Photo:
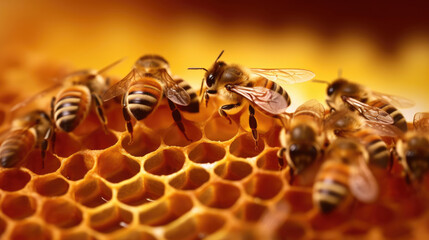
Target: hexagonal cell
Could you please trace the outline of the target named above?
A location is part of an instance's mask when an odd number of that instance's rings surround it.
[[[52,235],[49,230],[45,227],[40,225],[41,224],[30,222],[19,222],[14,228],[11,233],[10,238],[12,240],[48,240],[52,239]]]
[[[167,106],[167,101],[162,100],[162,101],[155,111],[152,112],[148,117],[143,120],[144,125],[145,125],[149,128],[155,130],[164,130],[171,126],[174,122],[171,111],[168,105]]]
[[[87,116],[86,117],[72,132],[76,135],[79,136],[85,136],[96,130],[104,128],[100,122],[99,118],[96,113],[95,110],[90,109]]]
[[[313,207],[312,190],[310,189],[297,189],[291,188],[284,194],[283,198],[286,202],[290,203],[292,213],[304,213],[310,211]]]
[[[178,225],[173,228],[167,230],[164,235],[166,239],[172,239],[176,240],[185,239],[202,239],[209,236],[214,233],[221,229],[225,225],[225,220],[222,216],[215,214],[206,213],[204,214],[200,214],[192,217]]]
[[[37,206],[36,200],[32,197],[20,194],[9,194],[4,197],[4,198],[1,205],[2,212],[9,217],[16,220],[23,219],[28,217],[32,215],[36,212]]]
[[[188,137],[191,141],[188,141],[175,123],[168,128],[163,138],[163,140],[166,145],[173,146],[182,146],[180,147],[186,146],[193,142],[197,141],[202,138],[202,133],[199,127],[192,123],[192,122],[186,120],[182,120],[185,130],[185,132]]]
[[[249,163],[242,161],[225,161],[225,162],[217,166],[214,170],[215,173],[219,176],[223,178],[228,180],[237,181],[242,179],[248,176],[252,173],[253,169],[251,165]]]
[[[256,144],[254,139],[253,138],[251,133],[245,133],[247,134],[243,134],[238,137],[231,143],[230,148],[230,153],[234,155],[235,156],[243,158],[248,158],[258,156],[264,149],[264,143],[263,139],[260,138],[257,145]]]
[[[60,228],[68,228],[73,227],[81,223],[82,219],[82,211],[71,202],[65,199],[55,198],[57,199],[51,199],[44,202],[42,209],[42,216],[44,220],[48,223],[56,226]]]
[[[147,178],[139,178],[135,181],[120,187],[118,191],[117,199],[122,202],[128,205],[136,206],[150,202],[154,201],[164,195],[165,188],[163,183],[153,179]]]
[[[124,149],[131,155],[140,157],[145,155],[156,150],[160,146],[161,142],[161,138],[160,138],[159,134],[149,134],[145,132],[142,128],[138,128],[133,134],[133,142],[129,145],[130,136],[128,135],[122,140],[121,144]]]
[[[81,183],[77,186],[74,192],[74,197],[76,201],[85,206],[93,208],[103,204],[109,201],[112,197],[112,192],[110,188],[104,184],[101,180],[97,179],[88,179]]]
[[[105,233],[109,233],[118,230],[122,228],[126,228],[132,221],[133,217],[132,213],[121,208],[116,206],[114,206],[103,210],[94,214],[90,215],[90,227],[95,230],[99,232]]]
[[[17,191],[25,187],[28,182],[29,182],[31,178],[29,174],[25,172],[18,169],[8,169],[1,172],[0,173],[0,189],[7,191]]]
[[[149,233],[141,231],[131,230],[130,231],[124,232],[119,235],[121,236],[115,237],[114,236],[113,240],[156,240],[156,238],[152,235]]]
[[[36,150],[30,152],[26,158],[26,160],[25,167],[38,175],[42,175],[54,172],[59,168],[61,164],[59,159],[53,155],[52,154],[52,153],[48,151],[45,158],[44,162],[43,162],[40,149],[36,149]]]
[[[89,170],[93,168],[94,164],[94,159],[91,155],[87,154],[81,154],[79,153],[74,155],[68,159],[64,161],[64,166],[61,172],[62,175],[69,180],[76,181],[84,178],[84,177]]]
[[[185,156],[181,150],[172,148],[174,149],[165,149],[153,156],[147,159],[144,163],[144,169],[148,172],[155,175],[169,175],[178,171],[182,168],[185,161]]]
[[[235,136],[237,135],[239,128],[238,124],[234,122],[229,123],[229,122],[226,118],[219,116],[213,116],[206,124],[204,130],[205,136],[209,139],[215,141],[227,141],[231,139]],[[222,129],[222,131],[218,130]]]
[[[272,175],[259,173],[255,175],[245,183],[245,192],[251,196],[266,200],[272,198],[277,195],[280,191],[282,189],[283,185],[280,178],[274,175]]]
[[[216,183],[212,183],[208,185],[199,191],[197,193],[197,197],[200,202],[208,207],[224,209],[229,208],[233,206],[240,196],[240,190],[236,187],[230,184],[221,183],[220,181]]]
[[[70,134],[62,131],[56,131],[56,138],[54,147],[50,146],[52,152],[56,154],[61,157],[68,157],[77,152],[81,149],[81,143],[77,140]]]
[[[52,175],[36,179],[34,182],[34,185],[36,192],[43,196],[51,197],[56,196],[60,196],[66,194],[69,188],[69,185],[63,178]]]
[[[305,236],[306,232],[306,228],[300,223],[293,220],[287,220],[283,223],[282,223],[276,231],[279,240],[280,239],[285,239],[283,240],[290,239],[303,239]]]
[[[277,156],[278,149],[274,149],[266,152],[261,156],[259,157],[258,158],[256,163],[258,168],[266,170],[274,171],[278,171],[281,169],[280,168]]]
[[[72,232],[70,233],[66,232],[62,232],[62,234],[60,238],[62,240],[96,240],[96,238],[92,236],[87,233],[83,232]]]
[[[106,119],[108,119],[107,126],[107,128],[113,130],[121,132],[123,132],[126,130],[125,123],[126,125],[122,112],[122,107],[119,100],[117,103],[113,101],[104,102],[105,108]]]
[[[83,138],[82,144],[82,148],[85,149],[96,150],[100,150],[108,148],[114,145],[117,141],[118,140],[116,136],[111,132],[110,131],[106,132],[105,133],[104,129],[101,127],[96,130],[92,132],[88,135]]]
[[[212,163],[221,160],[225,155],[225,151],[224,147],[221,146],[216,144],[204,142],[202,142],[193,148],[188,154],[189,159],[194,162],[199,163]]]
[[[255,116],[257,123],[257,130],[259,134],[264,134],[268,131],[273,128],[275,123],[274,123],[276,119],[275,119],[271,116],[265,115],[267,114],[261,113],[257,108],[255,112]],[[249,126],[249,116],[250,114],[247,108],[246,109],[240,116],[240,124],[245,131],[250,132],[251,132],[251,130]]]
[[[267,208],[266,206],[256,203],[250,202],[246,201],[248,202],[243,203],[238,209],[235,214],[236,217],[241,220],[247,222],[257,222],[263,215],[266,212]]]
[[[191,167],[171,180],[170,179],[169,185],[177,189],[184,190],[193,190],[198,188],[205,183],[210,179],[210,175],[205,169],[197,167]]]
[[[143,211],[139,215],[140,223],[145,225],[156,226],[160,226],[168,224],[173,221],[179,218],[186,213],[192,209],[193,205],[191,198],[189,196],[182,194],[177,194],[177,193],[170,196],[165,200]]]
[[[97,161],[98,165],[96,170],[99,175],[110,182],[114,183],[118,183],[122,181],[130,178],[137,174],[140,170],[140,165],[135,161],[127,157],[120,152],[116,149],[112,149],[104,152],[99,156]]]

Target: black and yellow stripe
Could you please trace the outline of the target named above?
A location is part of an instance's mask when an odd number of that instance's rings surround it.
[[[381,100],[374,100],[367,103],[371,106],[377,107],[386,112],[392,117],[394,121],[394,125],[400,129],[401,131],[406,132],[408,128],[407,127],[406,119],[405,118],[398,109],[393,106],[392,105]]]
[[[253,83],[253,86],[258,86],[266,88],[278,93],[284,97],[287,103],[287,107],[288,106],[291,104],[291,100],[288,94],[281,86],[276,83],[265,78],[260,78]]]
[[[0,158],[1,166],[5,168],[9,168],[17,166],[20,162],[24,160],[25,157],[35,145],[36,141],[36,134],[34,130],[30,129],[18,129],[20,130],[15,130],[11,132],[8,136],[3,142],[0,147]]]
[[[383,168],[387,167],[390,161],[390,153],[385,142],[381,139],[382,138],[368,129],[362,129],[354,133],[354,135],[366,148],[368,152],[369,156],[369,163]]]
[[[182,79],[178,78],[180,79],[175,79],[175,82],[186,91],[189,95],[191,100],[189,105],[185,106],[177,105],[177,106],[180,110],[192,113],[196,113],[199,112],[199,100],[198,96],[196,92],[187,82]]]
[[[160,101],[163,92],[162,87],[156,79],[151,77],[145,76],[145,77],[134,82],[129,87],[126,100],[128,105],[128,110],[137,120],[141,120],[145,118],[156,108]]]

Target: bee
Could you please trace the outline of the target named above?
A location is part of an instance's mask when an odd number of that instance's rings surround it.
[[[371,202],[375,200],[378,194],[378,185],[373,175],[366,164],[368,157],[366,150],[360,143],[353,139],[337,138],[327,147],[325,154],[325,161],[322,165],[316,177],[315,183],[313,187],[313,201],[319,208],[322,213],[327,213],[331,212],[344,201],[350,192],[354,197],[363,202]]]
[[[207,87],[202,98],[207,106],[211,95],[218,94],[227,104],[220,106],[218,110],[219,114],[232,122],[227,113],[238,112],[242,106],[243,99],[247,99],[251,103],[249,106],[249,125],[252,131],[253,137],[257,143],[258,138],[257,129],[257,122],[254,116],[255,112],[254,106],[264,113],[268,115],[278,116],[282,114],[287,114],[286,109],[291,103],[290,97],[283,88],[284,84],[303,82],[310,80],[316,75],[313,72],[301,69],[275,69],[247,68],[234,64],[227,64],[222,61],[218,61],[222,55],[224,51],[222,51],[215,61],[212,67],[208,70],[204,68],[187,68],[193,70],[197,69],[206,71],[205,76],[202,82],[200,95],[202,94],[204,83]]]
[[[131,115],[137,120],[143,120],[153,112],[158,106],[162,97],[166,96],[174,120],[186,139],[190,141],[186,134],[181,115],[178,109],[177,105],[182,106],[188,106],[195,100],[190,100],[197,98],[192,93],[188,93],[191,87],[182,80],[175,81],[171,76],[168,62],[162,57],[158,55],[145,55],[138,59],[130,73],[120,81],[107,90],[103,96],[103,100],[106,101],[122,94],[122,108],[123,116],[126,122],[126,128],[130,135],[130,142],[133,142],[133,127],[131,121]],[[189,112],[192,107],[192,111],[199,111],[199,107],[197,108],[193,102],[192,106],[188,110]]]
[[[421,181],[425,175],[429,170],[429,113],[425,112],[420,112],[415,114],[413,120],[414,130],[406,133],[403,138],[398,141],[397,146],[397,152],[399,156],[400,162],[404,169],[405,176],[408,183],[409,183],[413,180]]]
[[[316,81],[326,83],[328,84],[327,93],[327,99],[326,101],[331,110],[338,110],[346,106],[345,102],[352,110],[356,110],[368,120],[385,124],[393,124],[404,132],[407,132],[407,125],[406,120],[404,117],[396,107],[404,108],[411,107],[415,104],[412,101],[401,97],[373,91],[362,85],[348,81],[343,78],[339,78],[331,83],[325,81],[315,80]]]
[[[174,81],[182,88],[187,92],[190,97],[190,103],[187,105],[175,105],[177,106],[179,110],[191,113],[198,113],[199,111],[200,102],[198,97],[197,93],[194,88],[192,88],[190,84],[184,80],[180,78],[174,78]]]
[[[282,147],[278,152],[279,167],[283,168],[285,158],[290,170],[291,181],[292,183],[294,174],[298,174],[304,170],[320,157],[324,142],[323,122],[325,111],[322,104],[315,100],[310,100],[298,107],[291,118],[288,132],[283,128],[280,134],[280,140]]]
[[[49,115],[43,111],[37,110],[28,113],[23,116],[13,120],[11,129],[6,136],[0,147],[0,156],[1,166],[5,168],[10,168],[18,166],[25,158],[29,153],[29,152],[35,148],[41,148],[42,154],[42,159],[44,159],[46,148],[47,150],[47,138],[50,134],[51,128],[51,121]]]

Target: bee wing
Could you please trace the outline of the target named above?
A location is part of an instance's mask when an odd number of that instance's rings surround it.
[[[172,78],[166,69],[159,69],[159,70],[153,73],[153,75],[162,81],[165,85],[164,89],[166,97],[172,101],[173,102],[179,105],[186,106],[190,104],[191,100],[190,96],[189,95],[186,90],[179,86]]]
[[[242,96],[263,110],[271,114],[277,115],[286,113],[286,108],[288,107],[288,103],[282,95],[276,92],[266,88],[262,87],[247,87],[236,85],[230,85],[229,90],[234,92]]]
[[[353,98],[345,96],[342,96],[343,101],[347,102],[349,104],[361,113],[368,121],[372,121],[381,123],[386,124],[392,124],[394,123],[394,119],[386,112],[380,108],[374,107],[359,101]]]
[[[390,137],[401,137],[403,136],[403,132],[400,129],[393,125],[378,123],[379,122],[365,121],[364,127],[370,128],[372,132],[381,136]]]
[[[414,115],[413,124],[416,130],[425,132],[429,132],[429,112],[419,112]]]
[[[119,95],[121,95],[125,93],[128,89],[129,85],[131,82],[131,81],[135,79],[136,70],[134,69],[129,73],[121,80],[112,86],[102,95],[103,101],[107,101]]]
[[[308,81],[314,78],[315,74],[312,72],[308,70],[302,69],[270,69],[254,68],[250,68],[251,72],[267,79],[273,81],[277,83],[283,87],[287,84],[291,84],[303,82]]]
[[[319,119],[323,119],[325,114],[325,110],[322,104],[316,100],[315,99],[311,99],[306,102],[298,107],[295,111],[294,116],[297,114],[302,114],[311,113],[309,114],[314,115]]]
[[[379,190],[378,189],[378,185],[376,180],[365,161],[362,157],[357,157],[357,165],[352,167],[351,169],[349,181],[349,186],[352,193],[357,199],[363,202],[372,202],[377,198]]]
[[[376,97],[380,99],[384,100],[390,103],[394,106],[401,108],[409,108],[414,106],[415,104],[415,102],[409,99],[399,96],[382,93],[378,92],[372,91],[372,94]]]
[[[64,84],[60,83],[56,83],[50,87],[41,91],[42,92],[37,93],[34,95],[14,105],[10,110],[12,112],[14,112],[24,107],[34,101],[43,97],[47,94],[62,86]]]

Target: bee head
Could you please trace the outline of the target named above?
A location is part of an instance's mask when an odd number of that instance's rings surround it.
[[[157,55],[147,54],[148,55],[144,55],[141,57],[136,61],[135,66],[138,68],[169,68],[169,64],[166,59],[161,56]]]
[[[405,154],[406,161],[409,169],[412,174],[416,179],[421,180],[426,172],[429,170],[429,151],[426,149],[429,149],[429,143],[428,139],[422,136],[415,136],[408,141],[408,147]]]

